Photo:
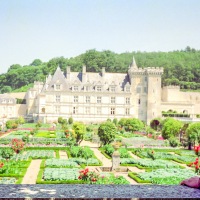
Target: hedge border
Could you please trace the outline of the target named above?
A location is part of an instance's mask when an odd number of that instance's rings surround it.
[[[151,182],[149,181],[140,179],[137,175],[137,173],[131,172],[130,173],[129,171],[128,176],[134,180],[138,183],[144,183],[142,184],[146,183],[147,184],[151,184]]]

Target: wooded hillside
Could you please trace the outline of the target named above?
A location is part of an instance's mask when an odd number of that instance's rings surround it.
[[[14,91],[25,91],[32,86],[33,81],[44,81],[46,76],[54,73],[58,65],[60,66],[63,71],[65,71],[67,66],[71,66],[71,71],[81,71],[83,65],[87,65],[87,72],[100,72],[102,67],[105,67],[107,72],[127,72],[129,66],[134,55],[138,67],[164,67],[164,72],[162,82],[163,85],[180,85],[182,89],[186,89],[195,90],[200,89],[200,50],[196,50],[189,47],[185,47],[187,48],[184,50],[169,52],[129,52],[118,54],[107,50],[99,52],[94,49],[86,51],[85,53],[73,58],[63,58],[65,57],[54,58],[45,63],[38,59],[35,59],[31,64],[26,66],[22,66],[19,64],[15,64],[11,65],[6,74],[0,74],[0,92],[2,93]]]

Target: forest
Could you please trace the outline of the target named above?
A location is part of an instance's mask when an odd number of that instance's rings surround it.
[[[79,56],[68,58],[61,57],[53,58],[47,62],[43,62],[39,59],[35,59],[31,64],[23,66],[19,64],[15,64],[11,65],[6,73],[0,75],[0,93],[19,92],[23,92],[28,90],[33,85],[34,81],[44,81],[48,74],[54,74],[57,67],[59,65],[61,69],[65,72],[67,66],[71,66],[71,71],[81,71],[83,65],[86,65],[88,72],[100,72],[103,66],[104,68],[105,66],[106,72],[121,72],[126,73],[132,60],[134,56],[138,67],[142,68],[149,67],[164,67],[164,73],[162,79],[162,86],[171,85],[180,85],[182,90],[189,90],[200,91],[200,50],[197,50],[188,46],[183,50],[179,50],[168,52],[142,52],[138,51],[128,52],[118,54],[113,52],[109,50],[98,51],[94,49],[89,50]]]

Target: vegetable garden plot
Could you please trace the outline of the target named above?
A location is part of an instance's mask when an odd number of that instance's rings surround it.
[[[52,150],[28,150],[26,153],[26,155],[30,158],[37,159],[52,158],[54,157],[54,151]]]
[[[165,143],[165,141],[161,140],[156,140],[144,137],[136,137],[134,138],[123,138],[122,141],[123,143],[131,145],[136,147],[140,147],[141,145],[148,146],[166,146]]]
[[[86,164],[91,165],[99,165],[100,164],[98,159],[94,158],[85,159],[83,158],[69,158],[68,161],[76,162],[76,163],[80,165],[81,164],[83,164],[88,165]]]
[[[79,167],[79,166],[76,162],[64,159],[47,159],[45,162],[45,166],[48,167]]]
[[[146,172],[138,173],[137,176],[142,180],[150,181],[151,183],[156,184],[168,184],[175,185],[180,184],[181,181],[185,179],[189,178],[196,175],[194,171],[186,169],[181,169],[175,168],[177,169],[160,169],[154,170],[151,172]]]
[[[3,177],[1,178],[0,179],[0,184],[15,184],[17,180],[16,178],[10,177]]]
[[[74,169],[64,168],[45,168],[44,171],[43,175],[43,179],[46,181],[55,181],[59,180],[57,181],[68,180],[78,180],[79,174],[79,169],[73,168]]]
[[[170,162],[170,161],[158,159],[154,160],[148,159],[139,159],[127,158],[123,158],[121,159],[120,160],[121,164],[134,164],[138,165],[142,167],[151,168],[180,168],[182,167],[178,164]]]

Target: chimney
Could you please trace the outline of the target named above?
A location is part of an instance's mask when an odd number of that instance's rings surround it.
[[[105,77],[105,67],[103,67],[102,70],[102,77]]]
[[[68,66],[66,70],[66,77],[69,81],[70,79],[70,66]]]
[[[84,84],[87,80],[86,79],[86,67],[85,64],[82,68],[82,81]]]

